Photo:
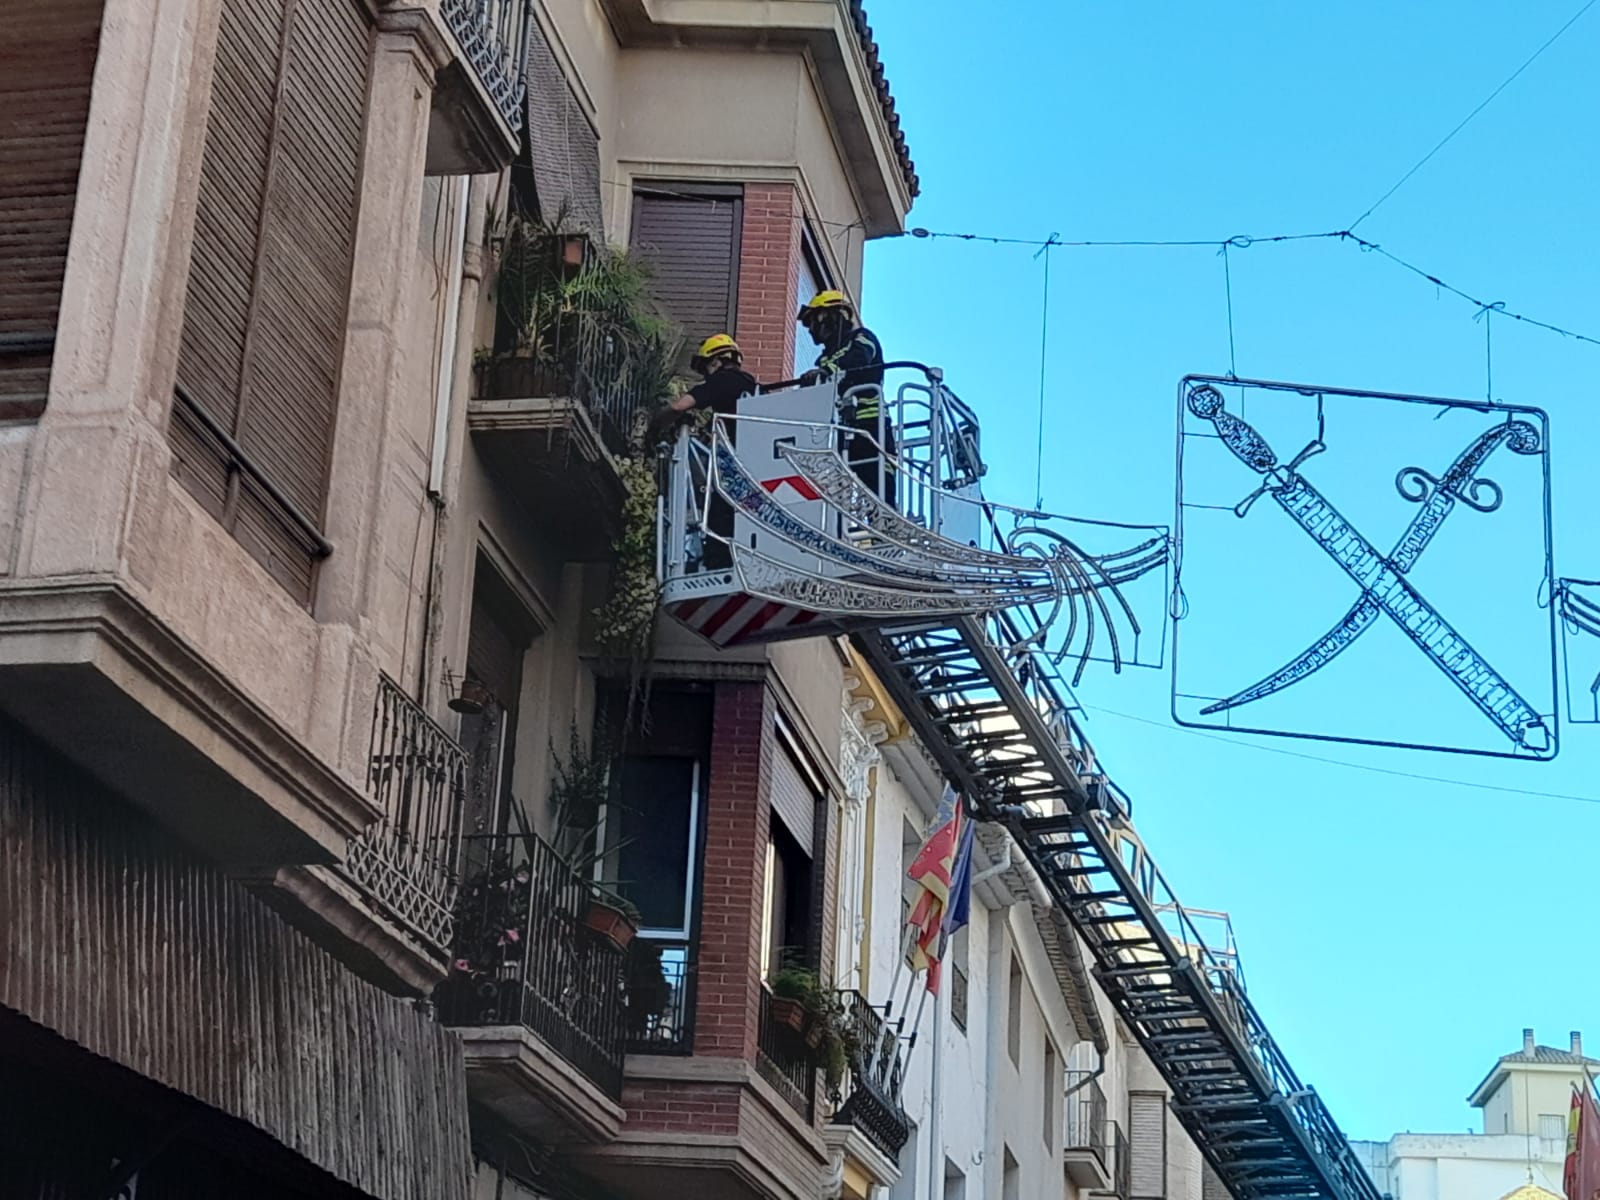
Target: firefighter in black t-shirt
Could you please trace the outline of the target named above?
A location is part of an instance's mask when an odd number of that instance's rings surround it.
[[[843,293],[832,289],[819,292],[796,315],[821,351],[815,368],[804,377],[808,383],[838,374],[841,398],[852,389],[867,387],[874,389],[854,396],[842,416],[844,424],[867,435],[847,434],[841,436],[841,448],[849,465],[863,483],[877,494],[882,476],[882,497],[892,505],[895,498],[893,469],[883,471],[882,455],[895,454],[895,434],[883,408],[884,357],[877,336],[857,322],[852,305]]]
[[[722,416],[736,416],[739,398],[755,394],[759,386],[755,378],[742,368],[742,355],[734,339],[725,332],[706,338],[691,362],[692,368],[703,377],[701,382],[671,402],[654,424],[663,435],[669,424],[686,417],[693,410],[707,410]],[[733,510],[721,497],[713,495],[710,500],[709,525],[711,533],[731,541],[734,531]],[[725,569],[732,564],[727,542],[708,537],[705,542],[704,565],[707,569]],[[736,443],[737,421],[725,425],[730,444]]]

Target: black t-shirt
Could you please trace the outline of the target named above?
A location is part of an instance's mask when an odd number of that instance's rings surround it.
[[[736,413],[737,401],[742,397],[754,394],[759,386],[756,379],[742,369],[723,367],[689,390],[688,394],[694,401],[694,407],[698,409],[710,409],[720,415],[732,415]]]

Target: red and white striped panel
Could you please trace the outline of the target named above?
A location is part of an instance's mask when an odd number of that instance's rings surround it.
[[[740,591],[681,601],[666,606],[667,613],[718,647],[725,647],[795,635],[798,630],[814,621],[818,615],[815,611],[769,601]]]

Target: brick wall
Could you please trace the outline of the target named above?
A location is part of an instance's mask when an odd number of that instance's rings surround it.
[[[772,751],[766,690],[763,683],[737,682],[716,685],[695,993],[694,1048],[695,1055],[753,1058],[757,1043],[759,968],[765,855],[770,825],[770,755]]]
[[[680,1081],[629,1081],[624,1088],[622,1100],[627,1112],[627,1125],[630,1130],[676,1131],[709,1134],[738,1134],[740,1122],[741,1088],[737,1083],[692,1083]]]
[[[745,188],[735,337],[743,351],[746,369],[764,383],[788,379],[797,330],[795,315],[801,247],[801,207],[793,184],[748,184]]]

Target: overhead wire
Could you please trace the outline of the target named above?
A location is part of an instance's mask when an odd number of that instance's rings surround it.
[[[1258,245],[1310,240],[1336,240],[1353,245],[1364,252],[1376,254],[1442,290],[1462,299],[1479,311],[1492,310],[1495,316],[1504,317],[1588,344],[1600,346],[1600,338],[1511,310],[1501,301],[1487,302],[1446,281],[1438,275],[1347,229],[1313,233],[1282,234],[1266,236],[1238,235],[1228,238],[1196,239],[1065,240],[1057,238],[1049,244],[1063,248],[1111,248],[1124,247],[1187,248],[1200,247],[1244,249]],[[957,240],[961,242],[1042,248],[1048,239],[937,231],[918,228],[899,236],[927,239]]]
[[[1600,0],[1587,0],[1577,12],[1571,17],[1527,59],[1417,162],[1393,185],[1348,226],[1348,231],[1353,231],[1399,190],[1458,134],[1518,78]]]
[[[999,246],[1014,246],[1043,251],[1046,247],[1080,249],[1107,248],[1213,248],[1218,251],[1250,248],[1256,246],[1306,241],[1333,240],[1350,243],[1365,252],[1374,253],[1480,310],[1492,310],[1495,314],[1591,345],[1600,346],[1600,338],[1507,309],[1503,301],[1485,302],[1433,273],[1354,233],[1354,222],[1348,229],[1265,235],[1236,235],[1224,238],[1154,239],[1063,239],[1054,234],[1046,238],[941,230],[916,227],[889,236],[919,240],[943,240]],[[712,204],[728,203],[728,198],[671,189],[640,180],[634,186],[651,194]],[[843,232],[865,228],[863,221],[843,222],[811,217],[796,211],[790,219],[801,225],[820,225]],[[1600,0],[1589,0],[1574,21]],[[619,181],[604,179],[605,183],[621,186]]]

